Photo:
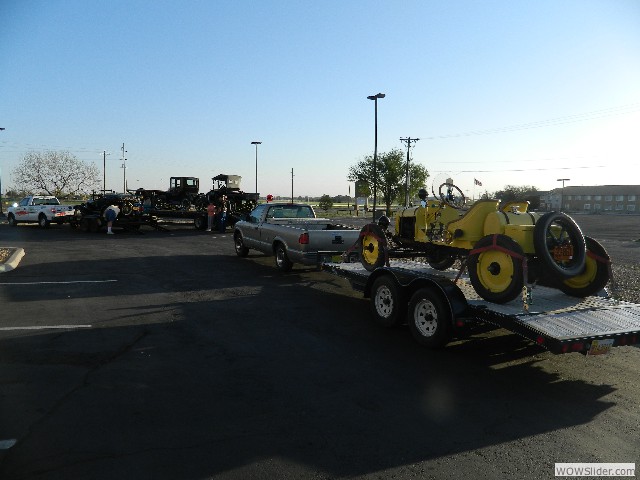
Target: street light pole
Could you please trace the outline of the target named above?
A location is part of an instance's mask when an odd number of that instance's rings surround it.
[[[263,142],[259,141],[254,141],[250,143],[254,145],[255,145],[255,193],[258,193],[258,146]]]
[[[386,98],[384,93],[380,93],[366,97],[370,100],[373,100],[375,104],[375,129],[374,152],[373,177],[373,220],[375,223],[376,217],[377,185],[377,136],[378,138],[377,129],[377,104],[378,99]]]
[[[569,181],[571,180],[567,178],[563,178],[561,179],[557,179],[557,181],[562,181],[562,186],[560,204],[560,211],[562,211],[563,204],[564,190],[565,185],[565,181]]]
[[[1,172],[1,168],[0,171],[0,216],[4,216],[2,201],[2,191]],[[4,127],[0,127],[0,131],[4,131],[5,129]]]

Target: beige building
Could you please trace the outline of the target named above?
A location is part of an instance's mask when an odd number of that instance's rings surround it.
[[[562,211],[588,213],[636,213],[640,213],[640,185],[604,185],[600,186],[568,186],[540,194],[540,210],[545,211],[559,210],[562,202]]]

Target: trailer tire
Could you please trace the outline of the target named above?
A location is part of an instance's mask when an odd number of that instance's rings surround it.
[[[586,258],[586,247],[583,235],[579,227],[571,217],[561,212],[549,212],[544,215],[536,222],[533,234],[533,240],[536,254],[542,261],[549,271],[556,277],[566,279],[578,275],[584,270]],[[573,257],[567,261],[555,259],[554,250],[558,247],[567,245],[567,240],[572,247]],[[555,230],[560,227],[559,235]]]
[[[374,282],[371,289],[370,304],[372,313],[375,323],[386,328],[396,327],[404,323],[406,319],[407,303],[404,292],[391,275],[381,275]]]
[[[411,297],[408,306],[407,322],[412,335],[417,342],[425,347],[434,348],[439,348],[444,346],[450,341],[452,334],[452,315],[450,310],[440,295],[433,289],[428,287],[424,287],[417,290]]]
[[[372,271],[384,265],[386,261],[387,253],[387,244],[383,230],[376,224],[368,224],[361,229],[360,238],[361,249],[360,250],[360,260],[362,264],[367,271]]]
[[[275,263],[277,268],[282,272],[287,272],[291,271],[293,264],[288,258],[285,246],[281,243],[277,243],[274,248],[275,258]]]
[[[471,253],[468,258],[468,272],[471,283],[475,291],[486,301],[501,304],[509,302],[521,294],[524,283],[524,277],[522,259],[524,255],[522,248],[508,236],[497,234],[495,238],[495,245],[501,249],[489,249],[479,253]],[[492,246],[494,242],[494,235],[487,235],[474,244],[474,250]],[[506,253],[505,250],[514,254]]]
[[[598,293],[605,287],[609,280],[609,266],[610,258],[603,246],[595,240],[586,236],[584,237],[587,251],[587,256],[583,272],[578,275],[562,281],[559,283],[558,288],[564,293],[570,296],[582,298]]]

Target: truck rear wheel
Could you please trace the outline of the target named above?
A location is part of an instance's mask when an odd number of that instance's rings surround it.
[[[406,321],[407,302],[403,290],[389,274],[378,277],[374,282],[371,290],[370,305],[374,320],[379,325],[386,328],[393,327],[400,325]]]
[[[44,214],[40,214],[38,219],[38,223],[41,228],[48,228],[50,224],[50,222]]]
[[[285,272],[289,272],[292,268],[293,264],[289,259],[287,255],[285,246],[281,243],[278,243],[275,248],[275,262],[276,266],[280,271]]]
[[[452,334],[452,317],[451,312],[446,306],[439,294],[431,288],[425,287],[417,290],[412,296],[408,306],[408,312],[407,319],[409,328],[415,340],[422,345],[431,348],[438,348],[444,346],[450,341]]]

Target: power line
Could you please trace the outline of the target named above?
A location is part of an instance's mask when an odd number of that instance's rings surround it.
[[[424,137],[429,140],[455,138],[471,136],[495,134],[498,133],[507,133],[515,131],[537,128],[560,125],[603,118],[611,116],[633,113],[640,110],[640,103],[626,105],[588,112],[522,124],[518,124],[510,126],[456,133]]]

